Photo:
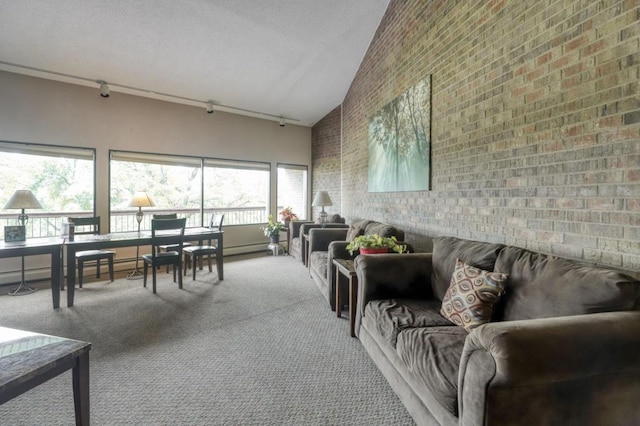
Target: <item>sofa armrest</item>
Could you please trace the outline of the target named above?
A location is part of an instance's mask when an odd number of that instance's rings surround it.
[[[353,259],[357,256],[357,252],[352,255],[345,249],[349,243],[348,241],[340,241],[332,241],[329,245],[328,249],[329,253],[329,259],[330,263],[333,259]]]
[[[431,286],[432,262],[432,253],[397,254],[358,255],[355,259],[355,266],[358,282],[358,291],[355,327],[356,333],[358,333],[366,304],[372,300],[398,298],[411,298],[426,299],[434,297]]]
[[[590,424],[629,424],[632,419],[640,418],[640,407],[636,401],[640,390],[640,311],[625,311],[528,320],[499,322],[486,324],[472,331],[466,340],[460,367],[458,388],[460,424],[548,424],[553,423]],[[532,419],[526,423],[521,423],[523,419]]]

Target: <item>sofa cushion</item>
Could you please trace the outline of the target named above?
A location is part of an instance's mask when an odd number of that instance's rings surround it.
[[[492,320],[493,308],[503,293],[507,279],[507,274],[487,271],[468,265],[458,259],[451,280],[450,286],[444,296],[440,313],[446,318],[457,325],[463,327],[468,331]]]
[[[346,220],[339,215],[341,214],[328,214],[324,223],[342,223],[344,224]],[[314,222],[316,224],[321,224],[322,222],[321,218],[317,218]]]
[[[481,269],[489,271],[494,271],[494,265],[499,253],[505,246],[501,244],[489,243],[460,239],[455,237],[437,237],[433,239],[433,252],[432,263],[433,267],[432,282],[433,291],[435,296],[442,300],[450,284],[451,279],[456,263],[457,258],[468,264]]]
[[[616,270],[603,268],[568,259],[564,259],[515,247],[506,247],[499,256],[494,270],[509,273],[509,283],[506,292],[498,306],[503,320],[511,320],[530,319],[636,309],[640,296],[640,282]]]
[[[396,350],[399,356],[404,362],[409,370],[429,389],[436,400],[444,407],[454,415],[458,415],[457,395],[458,391],[458,374],[461,357],[467,333],[462,327],[437,327],[411,328],[403,330],[398,334]]]
[[[354,240],[354,239],[359,236],[364,234],[364,229],[359,227],[356,227],[350,224],[349,229],[347,233],[346,240],[346,241],[350,242]]]
[[[319,276],[328,277],[328,251],[314,251],[310,253],[309,263],[310,261],[310,268],[313,268],[317,272]]]
[[[455,326],[451,322],[444,318],[439,314],[440,302],[434,299],[425,300],[413,299],[386,299],[382,300],[374,300],[368,303],[365,309],[364,318],[369,326],[374,327],[376,332],[387,342],[394,347],[396,346],[396,340],[399,332],[407,328],[416,327],[445,326]]]

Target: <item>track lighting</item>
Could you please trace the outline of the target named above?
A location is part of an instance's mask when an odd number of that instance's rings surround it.
[[[213,114],[214,112],[213,104],[212,102],[208,102],[206,105],[206,112],[209,114]]]
[[[281,117],[279,122],[279,126],[282,127],[286,126],[285,125],[285,119]]]
[[[100,87],[100,96],[107,98],[110,96],[110,90],[108,84],[105,82],[101,82]]]

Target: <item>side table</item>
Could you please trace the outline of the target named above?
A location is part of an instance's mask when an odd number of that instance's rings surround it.
[[[272,252],[273,256],[277,256],[281,254],[285,255],[285,250],[283,246],[278,243],[269,243],[267,247],[267,250]]]
[[[358,282],[353,260],[343,259],[334,259],[333,262],[336,267],[336,313],[339,318],[341,315],[342,304],[341,287],[341,276],[347,279],[349,291],[349,313],[350,333],[351,337],[356,337],[355,332],[355,319],[357,300],[357,292]]]

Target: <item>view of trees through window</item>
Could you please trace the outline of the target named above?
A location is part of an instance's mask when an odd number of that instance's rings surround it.
[[[94,214],[94,151],[90,149],[77,149],[26,144],[0,143],[0,178],[4,184],[0,187],[0,201],[3,207],[16,190],[23,189],[31,190],[43,209],[28,209],[24,212],[31,218],[27,224],[27,237],[51,236],[60,234],[61,224],[66,221],[68,216]],[[16,225],[19,211],[3,210],[1,214],[3,225]]]
[[[266,222],[268,213],[269,185],[269,164],[231,161],[112,151],[110,164],[111,182],[110,204],[111,208],[111,232],[137,230],[137,222],[133,213],[137,209],[128,206],[135,191],[146,191],[153,201],[155,206],[142,208],[145,215],[140,229],[150,229],[150,221],[153,214],[177,213],[179,217],[186,217],[189,227],[207,225],[213,212],[225,213],[225,225],[249,224]]]
[[[177,213],[179,217],[186,217],[188,227],[207,226],[214,211],[225,214],[224,225],[258,224],[267,222],[269,213],[270,163],[188,157],[118,151],[110,151],[109,232],[137,231],[136,208],[129,205],[135,191],[146,191],[154,202],[154,207],[143,207],[144,219],[141,225],[142,230],[149,230],[153,213]],[[0,187],[0,201],[3,207],[17,189],[31,189],[43,209],[28,209],[27,238],[60,235],[62,226],[69,216],[90,216],[95,214],[95,150],[90,148],[76,148],[0,141],[0,178],[4,184]],[[291,207],[300,219],[306,219],[307,191],[307,166],[279,165],[277,173],[277,208]],[[16,225],[20,209],[0,211],[3,225]]]

